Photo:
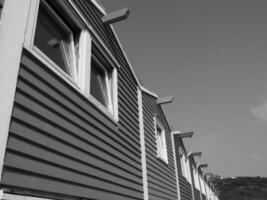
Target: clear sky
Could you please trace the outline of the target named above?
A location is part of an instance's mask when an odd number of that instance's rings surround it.
[[[108,13],[129,6],[131,13],[126,21],[115,24],[114,27],[133,67],[143,84],[154,91],[161,97],[175,95],[175,101],[171,104],[164,106],[165,113],[174,128],[181,131],[194,131],[195,134],[192,139],[186,139],[188,150],[201,150],[204,154],[200,161],[207,162],[209,166],[206,172],[212,172],[225,177],[240,176],[267,176],[267,21],[267,0],[261,0],[141,0],[101,0]]]

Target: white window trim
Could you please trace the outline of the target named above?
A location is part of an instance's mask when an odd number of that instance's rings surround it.
[[[108,98],[107,96],[109,103],[108,108],[103,105],[95,98],[90,94],[90,79],[89,77],[89,82],[87,85],[86,89],[85,88],[81,89],[84,91],[86,90],[89,99],[91,101],[100,109],[105,113],[110,116],[113,117],[116,122],[119,120],[118,117],[118,91],[117,80],[118,82],[117,75],[117,68],[113,68],[112,71],[112,83],[108,83],[110,82],[107,80],[108,76],[107,78],[108,75],[106,75],[106,77],[107,86],[110,84],[112,88],[108,87],[107,88]],[[100,64],[100,66],[105,72],[107,74],[107,70],[107,69]],[[88,70],[87,73],[90,77],[91,67],[91,65],[87,70]],[[109,104],[111,103],[112,105]]]
[[[74,39],[72,31],[70,29],[65,23],[51,7],[44,1],[42,2],[50,14],[60,25],[60,26],[68,32],[69,32],[70,36],[70,46],[72,57],[71,63],[72,67],[67,64],[66,63],[68,74],[65,72],[59,67],[47,56],[37,47],[34,44],[34,35],[32,42],[33,42],[33,46],[32,46],[37,53],[46,60],[58,70],[65,76],[71,80],[75,82],[77,82],[77,68],[75,52],[74,43]],[[62,46],[61,47],[63,50],[64,54],[68,54],[67,49]],[[68,63],[68,62],[64,56],[64,62]],[[38,18],[38,14],[37,12],[37,16]],[[35,24],[35,28],[36,30],[36,26]]]
[[[190,162],[189,158],[186,157],[186,161],[187,173],[188,176],[187,179],[190,184],[192,184],[192,176],[190,166],[191,165]]]
[[[209,199],[210,199],[210,192],[208,184],[205,182],[206,189],[206,193],[208,194],[206,194]]]
[[[180,148],[180,152],[181,156],[180,159],[182,174],[191,185],[192,182],[192,177],[190,167],[190,161],[182,150]]]
[[[200,185],[199,180],[199,176],[196,168],[193,168],[194,178],[195,188],[199,190],[200,192]]]
[[[183,151],[180,151],[181,157],[180,156],[181,168],[182,174],[187,180],[187,172],[185,158],[185,154],[181,152]]]
[[[201,175],[200,174],[200,179],[201,191],[203,195],[206,195],[205,189],[206,191],[204,181]]]
[[[108,103],[107,108],[108,110],[113,113],[113,104],[112,106],[113,102],[112,93],[113,87],[112,89],[113,85],[113,77],[111,78],[112,80],[110,81],[108,76],[109,76],[108,70],[106,69],[98,59],[99,58],[94,57],[95,61],[96,62],[98,63],[98,67],[102,69],[100,70],[103,70],[105,75],[104,79],[107,89],[106,87],[107,93],[108,94],[104,93],[105,97],[106,95],[107,105]],[[89,92],[92,99],[93,97],[96,101],[98,100],[94,98],[91,94],[90,88],[91,84],[90,86],[91,83],[89,83]],[[113,73],[113,68],[112,70],[112,75]],[[102,88],[103,90],[105,89],[103,88]],[[103,87],[102,84],[101,86]]]
[[[92,31],[92,27],[88,25],[88,23],[75,6],[71,0],[68,0],[70,6],[74,9],[75,15],[78,15],[79,19],[70,12],[66,11],[71,19],[81,30],[80,41],[89,41],[87,42],[79,42],[80,47],[79,48],[79,52],[78,71],[73,71],[72,77],[67,74],[40,50],[34,45],[34,37],[35,33],[38,14],[39,5],[41,0],[31,0],[30,7],[30,11],[28,17],[26,33],[23,46],[35,57],[54,72],[75,89],[78,91],[103,113],[110,119],[117,124],[119,120],[118,105],[118,77],[117,67],[120,67],[118,63],[96,33]],[[112,93],[112,97],[110,96],[108,97],[113,99],[113,110],[112,112],[107,108],[90,95],[89,89],[90,83],[90,69],[91,64],[92,46],[92,39],[91,34],[94,34],[101,46],[97,45],[96,44],[97,48],[104,49],[103,55],[108,61],[113,69],[112,76],[113,84]],[[77,68],[73,66],[73,70],[77,70]],[[62,7],[66,8],[65,7],[64,3],[62,3]],[[111,57],[112,61],[110,61]],[[110,63],[114,63],[116,65]],[[106,52],[108,55],[107,57]]]
[[[5,193],[2,189],[2,199],[1,196],[0,197],[1,199],[12,200],[56,200],[54,199],[46,198],[31,196],[23,195],[15,194]],[[1,193],[1,189],[0,191]]]
[[[155,116],[154,119],[154,127],[156,142],[157,154],[157,158],[161,159],[163,161],[167,164],[168,164],[168,156],[166,140],[165,130],[163,125],[158,118],[158,117]],[[158,142],[157,127],[159,127],[162,131],[163,143],[164,144],[162,153],[160,154],[158,150]]]
[[[26,33],[24,43],[24,47],[29,51],[39,60],[63,79],[76,89],[80,89],[76,81],[77,79],[74,74],[73,75],[73,77],[70,76],[57,66],[53,61],[34,45],[34,39],[36,28],[37,21],[39,8],[40,2],[43,0],[31,0],[31,6],[29,15],[28,20]],[[78,24],[76,24],[80,26],[82,25]],[[73,72],[75,71],[71,72],[71,73],[75,73]]]

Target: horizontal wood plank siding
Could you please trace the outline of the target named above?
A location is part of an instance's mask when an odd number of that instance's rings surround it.
[[[195,200],[201,200],[200,191],[198,189],[194,188],[194,196]]]
[[[69,85],[25,50],[22,56],[13,111],[1,185],[10,188],[18,188],[65,196],[92,199],[143,199],[142,183],[141,160],[139,132],[137,93],[137,85],[134,85],[119,73],[119,86],[118,90],[119,108],[119,123],[117,124],[104,114],[81,94]],[[122,73],[130,73],[125,68]],[[125,95],[129,100],[124,100]]]
[[[179,147],[182,147],[183,145],[181,139],[174,135],[174,139],[175,147],[176,156],[177,168],[178,172],[179,186],[181,198],[181,200],[192,200],[193,197],[192,192],[191,185],[187,180],[182,174],[182,170],[181,166],[180,157]]]
[[[177,200],[177,194],[174,164],[172,148],[172,144],[170,130],[167,123],[163,112],[160,107],[156,103],[156,99],[153,97],[143,92],[142,98],[143,102],[144,127],[146,155],[147,169],[148,191],[149,199],[154,200],[159,200],[170,199]],[[154,125],[154,116],[158,115],[165,128],[166,141],[167,145],[168,157],[168,165],[161,160],[157,158],[156,150],[157,151],[155,134]]]

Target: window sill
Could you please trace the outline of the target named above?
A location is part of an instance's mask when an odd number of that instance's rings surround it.
[[[95,107],[99,110],[108,118],[116,125],[118,126],[119,118],[118,120],[118,116],[116,120],[116,118],[109,110],[100,103],[91,95],[89,95],[89,97],[85,95],[80,91],[81,94]]]
[[[45,54],[40,51],[37,47],[33,46],[32,49],[30,49],[26,47],[24,48],[30,53],[47,67],[60,77],[70,85],[77,90],[81,92],[81,91],[76,81],[65,72],[58,67],[55,63],[48,58]]]
[[[159,155],[157,155],[157,159],[164,163],[164,164],[168,165],[168,160],[167,160],[161,156]]]
[[[192,181],[189,181],[188,178],[183,175],[182,175],[185,180],[190,184],[192,184]]]

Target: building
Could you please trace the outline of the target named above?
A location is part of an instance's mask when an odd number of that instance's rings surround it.
[[[163,111],[158,96],[141,86],[118,40],[112,24],[126,18],[130,12],[126,9],[107,14],[100,4],[94,0],[5,0],[0,2],[0,9],[3,8],[0,24],[0,77],[0,103],[4,105],[0,112],[0,199],[16,200],[25,199],[31,200],[46,199],[107,199],[111,200],[154,199],[193,199],[192,190],[192,180],[190,172],[190,161],[187,157],[186,149],[180,138],[176,139]]]

